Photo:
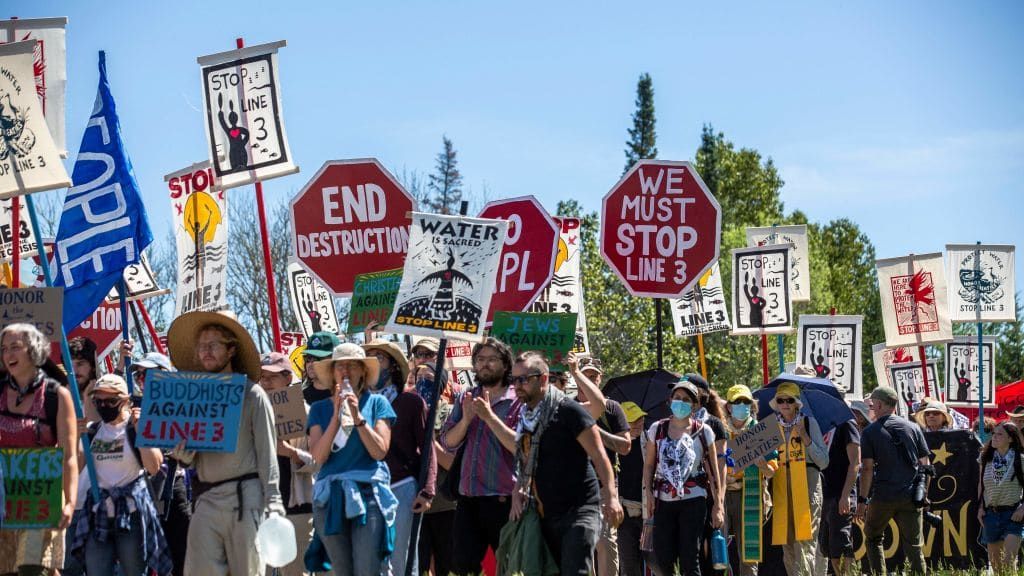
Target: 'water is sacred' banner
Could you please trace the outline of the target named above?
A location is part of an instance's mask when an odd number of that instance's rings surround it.
[[[394,307],[402,277],[402,269],[383,271],[356,275],[349,314],[348,333],[355,333],[365,330],[367,326],[376,323],[382,326],[386,323]]]
[[[235,452],[240,418],[247,382],[245,374],[219,374],[184,372],[171,372],[147,370],[137,439],[139,447],[173,448],[184,438],[187,449],[212,452]]]
[[[165,176],[171,201],[177,250],[178,266],[175,317],[194,311],[218,311],[228,308],[226,288],[228,256],[228,205],[225,190],[213,191],[213,173],[208,161],[203,161]]]
[[[942,253],[913,255],[876,261],[883,322],[887,346],[891,347],[912,345],[916,346],[946,342],[953,339],[947,299],[947,286]]]
[[[730,330],[731,326],[723,289],[719,264],[716,262],[700,279],[694,287],[680,298],[670,300],[674,330],[677,336],[689,336]]]
[[[2,528],[12,529],[56,528],[59,524],[62,514],[63,494],[62,478],[63,474],[63,450],[59,448],[0,448],[0,465],[2,469],[5,494],[5,515]]]
[[[848,397],[858,399],[863,398],[863,370],[861,350],[862,340],[862,315],[800,315],[797,336],[797,363],[812,366],[818,378],[828,378]]]

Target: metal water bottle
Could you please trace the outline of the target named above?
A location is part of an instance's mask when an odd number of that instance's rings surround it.
[[[729,566],[727,541],[719,529],[714,529],[711,539],[711,547],[713,567],[716,570],[726,570]]]

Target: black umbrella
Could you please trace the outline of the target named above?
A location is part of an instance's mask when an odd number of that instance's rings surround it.
[[[681,375],[661,369],[652,369],[609,379],[603,389],[604,396],[622,403],[629,401],[636,404],[647,413],[646,422],[650,423],[671,415],[667,403],[671,386],[680,380]]]

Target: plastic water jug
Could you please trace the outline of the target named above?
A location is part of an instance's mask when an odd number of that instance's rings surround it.
[[[728,552],[727,541],[719,529],[715,529],[712,535],[711,541],[711,545],[713,568],[716,570],[724,570],[729,568]]]
[[[278,568],[285,566],[294,560],[297,555],[294,526],[290,521],[278,514],[272,514],[260,524],[257,535],[257,549],[263,562],[272,567]]]

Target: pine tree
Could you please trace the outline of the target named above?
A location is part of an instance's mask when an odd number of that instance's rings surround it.
[[[637,84],[636,109],[633,115],[633,127],[628,130],[630,138],[627,142],[625,152],[627,161],[623,173],[627,172],[638,160],[656,158],[658,153],[656,145],[654,94],[652,79],[648,73],[644,73],[640,77]]]
[[[454,148],[451,140],[443,136],[443,149],[437,156],[435,173],[429,175],[428,190],[434,194],[426,203],[431,209],[440,214],[458,214],[460,203],[462,199],[462,176],[457,167],[457,153]]]

